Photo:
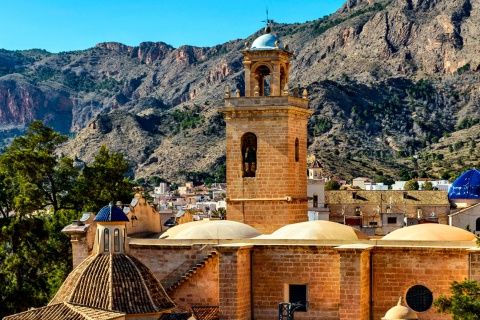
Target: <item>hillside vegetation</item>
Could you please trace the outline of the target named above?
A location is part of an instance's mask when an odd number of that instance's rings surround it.
[[[368,1],[350,0],[334,14],[301,24],[272,24],[273,32],[295,52],[290,73],[290,88],[307,88],[313,114],[309,120],[309,160],[316,156],[322,162],[328,175],[350,179],[356,176],[371,176],[380,181],[393,178],[409,178],[413,176],[454,177],[467,168],[477,165],[477,145],[480,141],[478,107],[480,103],[479,82],[480,57],[477,52],[480,36],[480,0]],[[196,176],[211,180],[221,179],[225,161],[225,124],[219,111],[226,86],[244,92],[242,56],[239,51],[261,34],[260,30],[248,38],[206,48],[187,46],[175,48],[161,42],[145,42],[133,47],[117,43],[102,43],[87,50],[54,54],[42,50],[14,51],[0,50],[0,134],[5,144],[23,132],[26,125],[38,118],[71,138],[59,151],[71,155],[79,165],[92,162],[94,153],[105,143],[111,151],[122,152],[131,164],[130,175],[137,179],[155,176],[171,181],[181,182]]]

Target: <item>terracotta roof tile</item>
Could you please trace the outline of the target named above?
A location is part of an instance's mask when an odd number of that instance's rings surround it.
[[[105,320],[124,319],[125,314],[123,313],[81,306],[65,303],[59,303],[27,311],[3,318],[5,320],[36,320],[40,319],[57,320]]]
[[[192,309],[196,319],[199,320],[219,320],[219,307],[217,306],[193,306]]]
[[[174,308],[174,304],[167,295],[159,282],[147,267],[140,262],[134,257],[122,254],[101,254],[89,257],[70,274],[50,304],[62,302],[67,302],[90,307],[119,311],[132,314],[157,313]]]

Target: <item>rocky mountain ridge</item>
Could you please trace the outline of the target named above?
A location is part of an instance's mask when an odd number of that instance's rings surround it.
[[[478,53],[480,29],[480,0],[413,0],[371,1],[349,0],[335,14],[302,24],[273,24],[273,32],[294,51],[290,76],[290,88],[300,86],[309,89],[310,107],[314,112],[309,121],[309,153],[321,159],[328,174],[351,178],[358,174],[399,177],[401,169],[419,173],[423,158],[452,136],[465,145],[478,138],[453,133],[478,126],[479,84],[480,57]],[[260,30],[247,39],[234,41],[208,48],[185,46],[174,48],[162,42],[145,42],[135,47],[112,42],[99,44],[89,50],[52,54],[42,50],[14,51],[0,50],[0,134],[5,140],[21,133],[26,124],[39,118],[72,138],[60,151],[73,156],[79,163],[91,161],[94,153],[104,142],[111,150],[123,152],[132,165],[132,176],[143,177],[154,175],[173,181],[187,179],[190,172],[207,172],[213,177],[224,162],[225,152],[223,118],[218,112],[226,86],[243,91],[243,70],[241,50],[245,41],[252,41],[261,34]],[[428,175],[439,176],[450,170],[452,174],[477,161],[471,156],[449,154],[449,147],[440,149],[451,162],[438,166],[425,164]]]

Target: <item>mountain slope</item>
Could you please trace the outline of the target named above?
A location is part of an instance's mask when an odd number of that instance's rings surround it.
[[[305,24],[273,24],[273,32],[294,50],[289,87],[305,87],[309,90],[310,108],[315,111],[309,122],[309,152],[320,158],[329,174],[351,178],[357,175],[370,175],[399,177],[407,169],[420,174],[424,163],[429,174],[438,175],[450,170],[453,174],[474,163],[476,151],[458,158],[448,156],[449,146],[439,147],[449,141],[448,136],[459,136],[451,145],[463,139],[463,145],[471,144],[477,137],[452,134],[478,125],[480,57],[478,53],[480,30],[480,0],[426,0],[360,1],[350,0],[334,14]],[[243,70],[241,50],[247,40],[251,42],[260,35],[260,31],[247,38],[208,48],[185,46],[176,49],[162,42],[145,42],[134,48],[117,43],[102,43],[88,50],[53,54],[39,50],[15,52],[0,50],[0,127],[2,136],[8,138],[20,133],[24,126],[34,119],[41,119],[72,138],[61,151],[75,156],[80,163],[92,161],[92,154],[105,142],[112,150],[124,152],[128,160],[132,162],[132,175],[139,177],[155,175],[174,181],[185,179],[185,172],[215,172],[224,161],[224,123],[218,112],[226,86],[243,91]],[[430,166],[423,156],[433,152],[445,154],[443,162],[451,158],[444,166]]]

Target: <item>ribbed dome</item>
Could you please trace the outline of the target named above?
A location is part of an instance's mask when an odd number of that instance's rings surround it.
[[[424,240],[429,241],[467,241],[476,240],[476,235],[461,228],[440,224],[430,223],[426,223],[402,228],[398,229],[383,237],[382,240],[413,240],[420,241]]]
[[[263,235],[257,238],[266,239],[282,239],[286,240],[290,239],[305,240],[352,240],[367,239],[367,236],[358,230],[338,223],[327,221],[318,220],[316,221],[310,221],[287,225],[281,228],[269,235]]]
[[[280,49],[285,50],[283,43],[280,40],[280,39],[276,37],[269,33],[267,33],[255,39],[250,48],[250,50],[271,50],[276,49],[276,41],[280,41],[279,48]]]
[[[400,298],[397,305],[389,310],[382,319],[383,320],[414,320],[419,319],[417,315],[414,311],[407,307],[402,305],[401,301],[402,299]]]
[[[129,220],[127,216],[125,214],[122,209],[114,205],[107,205],[100,210],[94,219],[95,222],[128,222]]]
[[[159,282],[147,267],[134,257],[123,254],[110,255],[100,254],[90,256],[71,272],[49,305],[64,302],[102,309],[119,311],[129,314],[136,314],[159,313],[174,308],[174,304],[167,295]]]
[[[473,169],[464,173],[454,181],[450,187],[448,194],[449,199],[480,199],[480,170]]]
[[[161,235],[161,238],[174,239],[243,239],[256,237],[261,234],[259,231],[248,225],[238,222],[226,220],[204,220],[200,221],[196,221],[182,224],[171,228]]]

